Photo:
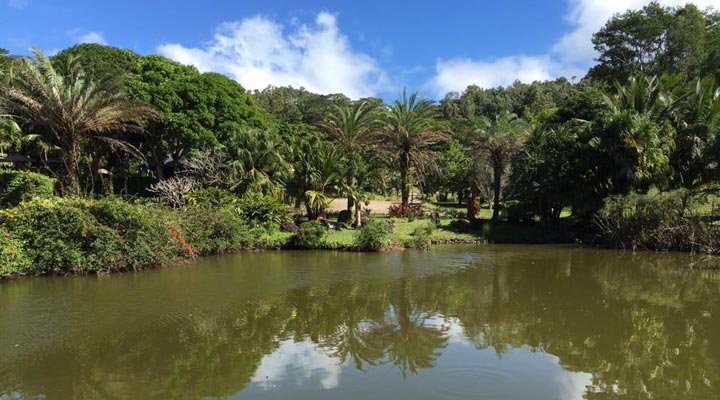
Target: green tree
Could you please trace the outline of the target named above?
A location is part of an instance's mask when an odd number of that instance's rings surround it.
[[[143,142],[144,150],[153,161],[156,167],[158,179],[164,179],[162,164],[168,158],[177,161],[191,152],[216,147],[221,142],[232,142],[231,136],[241,129],[264,127],[264,121],[253,101],[239,84],[233,80],[215,73],[200,74],[194,67],[183,65],[160,56],[149,56],[139,59],[133,66],[135,78],[129,82],[129,90],[135,98],[141,99],[157,107],[162,112],[162,118],[145,126],[148,133]]]
[[[278,134],[270,130],[258,129],[246,129],[238,132],[224,142],[224,147],[228,156],[227,167],[231,170],[234,179],[230,189],[242,194],[248,192],[261,192],[265,194],[279,195],[283,193],[286,180],[290,177],[291,166],[285,156],[288,152],[288,147]]]
[[[592,37],[595,48],[600,54],[598,58],[599,64],[592,68],[588,75],[593,78],[601,80],[609,84],[617,80],[623,82],[635,71],[640,70],[650,75],[683,73],[687,78],[694,80],[708,73],[717,74],[719,65],[714,46],[717,42],[720,28],[715,22],[719,19],[717,11],[710,10],[703,12],[691,4],[676,8],[664,7],[655,1],[639,10],[631,10],[613,17]]]
[[[432,145],[448,139],[447,135],[437,119],[439,109],[428,99],[419,97],[418,92],[414,92],[409,97],[404,89],[401,98],[394,101],[387,115],[387,124],[378,132],[377,137],[392,160],[397,160],[400,174],[401,199],[403,210],[408,206],[410,189],[409,181],[411,169],[422,175],[427,171],[437,169],[437,162],[438,154],[432,149]]]
[[[376,110],[368,101],[360,101],[351,106],[336,106],[325,121],[317,124],[339,148],[344,158],[344,187],[348,189],[345,194],[348,198],[347,205],[347,210],[351,210],[354,204],[353,196],[350,196],[350,192],[356,192],[355,181],[365,154],[367,145],[372,139],[371,135],[378,125],[378,121],[376,117]]]
[[[314,124],[326,119],[329,114],[332,113],[335,106],[340,106],[342,107],[351,105],[351,100],[342,94],[332,94],[324,95],[312,93],[303,88],[298,89],[291,87],[278,87],[270,86],[261,91],[254,91],[253,96],[261,108],[280,123],[299,123]]]
[[[127,142],[112,136],[118,131],[139,130],[142,123],[158,116],[151,106],[128,97],[117,76],[107,75],[92,77],[87,75],[77,58],[68,58],[60,73],[40,50],[32,49],[36,60],[25,58],[19,61],[12,87],[4,84],[0,86],[2,113],[13,115],[25,131],[31,131],[41,136],[43,141],[50,143],[62,149],[62,159],[68,182],[68,191],[73,194],[81,194],[80,172],[81,162],[84,155],[92,156],[94,143],[100,143],[118,150],[138,153],[137,149]]]
[[[500,200],[503,183],[503,177],[506,173],[513,156],[520,151],[528,135],[526,122],[509,112],[504,112],[495,116],[494,120],[485,120],[483,125],[476,132],[476,137],[471,140],[472,145],[478,152],[478,156],[482,157],[489,166],[492,172],[493,204],[493,211],[492,220],[498,220],[500,207]]]
[[[164,178],[163,164],[167,160],[179,161],[192,153],[213,148],[233,141],[232,136],[241,130],[266,127],[267,119],[251,97],[239,83],[223,75],[215,73],[200,73],[195,67],[183,65],[158,55],[142,56],[125,49],[93,44],[82,44],[63,50],[52,59],[55,64],[61,64],[69,58],[80,57],[83,67],[89,75],[119,75],[124,77],[122,83],[131,97],[152,104],[160,111],[162,117],[143,125],[147,134],[132,139],[135,144],[154,165],[159,180]]]
[[[615,192],[625,193],[632,187],[647,189],[649,185],[665,179],[671,151],[674,145],[674,130],[669,121],[675,114],[679,101],[670,93],[675,81],[666,77],[660,79],[639,73],[632,76],[624,86],[616,82],[616,94],[604,96],[611,111],[609,118],[602,120],[598,126],[601,131],[599,138],[602,147],[617,164],[617,173],[615,177]]]
[[[674,175],[675,185],[690,188],[695,188],[714,181],[718,178],[720,172],[716,161],[720,153],[719,135],[720,131],[720,88],[717,87],[712,77],[697,81],[694,89],[680,107],[679,118],[673,118],[673,124],[676,130],[675,147],[670,157],[670,162]]]

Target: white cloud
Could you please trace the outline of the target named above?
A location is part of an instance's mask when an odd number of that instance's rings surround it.
[[[614,14],[623,12],[630,9],[639,9],[648,4],[651,0],[570,0],[570,6],[566,19],[573,27],[572,31],[562,36],[558,42],[553,46],[552,50],[564,63],[579,63],[586,66],[592,63],[596,55],[591,41],[593,33],[599,30]],[[691,2],[702,8],[711,6],[720,7],[720,0],[695,0]],[[685,0],[660,0],[659,3],[666,6],[681,6],[689,2]]]
[[[179,44],[164,44],[158,47],[159,53],[183,63],[195,65],[199,70],[220,72],[233,77],[248,89],[263,89],[269,85],[303,87],[310,91],[321,93],[334,93],[341,92],[353,98],[374,95],[387,81],[386,75],[373,58],[365,54],[353,50],[346,36],[340,33],[335,15],[325,12],[317,14],[314,26],[291,24],[294,32],[286,34],[280,24],[261,16],[221,25],[211,40],[199,48],[189,48]]]
[[[270,390],[278,384],[294,382],[299,386],[308,384],[311,379],[318,382],[323,389],[332,389],[338,386],[342,368],[337,360],[316,349],[313,344],[307,341],[297,342],[287,340],[280,343],[277,350],[263,358],[251,381],[255,383],[264,390]]]
[[[599,30],[612,15],[631,9],[638,9],[648,4],[651,0],[569,0],[569,8],[565,17],[572,29],[562,36],[546,54],[509,56],[493,60],[476,61],[467,59],[438,60],[436,67],[436,74],[427,84],[438,97],[450,91],[460,91],[473,83],[483,87],[491,87],[510,84],[518,79],[525,82],[541,79],[553,79],[559,77],[583,76],[592,65],[597,55],[591,41],[593,33]],[[720,0],[695,0],[691,2],[701,8],[710,7],[720,8]],[[688,0],[660,0],[659,3],[668,6],[684,5]]]
[[[68,31],[68,34],[74,42],[79,44],[86,43],[93,43],[105,45],[108,44],[102,33],[94,31],[84,31],[78,28]]]
[[[28,0],[7,0],[7,5],[12,8],[20,9],[24,9],[28,4]]]
[[[89,32],[80,36],[78,39],[78,43],[95,43],[99,44],[106,45],[107,43],[105,39],[101,33],[97,32]]]
[[[583,72],[568,68],[554,61],[547,55],[540,56],[519,56],[507,57],[489,61],[475,61],[467,59],[438,60],[436,67],[436,74],[429,85],[434,92],[441,96],[450,91],[463,91],[470,83],[486,88],[510,85],[516,80],[527,82],[552,79],[558,76],[557,72],[568,77],[581,74]]]

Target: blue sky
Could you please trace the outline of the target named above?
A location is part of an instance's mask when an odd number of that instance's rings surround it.
[[[24,55],[31,45],[50,53],[80,42],[97,42],[130,49],[143,54],[158,53],[205,70],[218,71],[234,78],[250,89],[261,89],[269,84],[301,86],[320,93],[343,92],[354,98],[372,95],[392,97],[406,86],[434,98],[441,98],[448,90],[460,91],[471,83],[486,87],[509,84],[516,79],[528,82],[539,79],[582,77],[595,58],[590,37],[613,13],[644,6],[647,0],[560,0],[543,2],[530,0],[499,1],[332,1],[161,1],[157,0],[91,1],[0,0],[0,46]],[[699,6],[720,8],[720,0],[694,0]],[[686,0],[662,0],[667,5],[681,5]]]

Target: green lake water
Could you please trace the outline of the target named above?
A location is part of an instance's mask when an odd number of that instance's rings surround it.
[[[27,278],[0,282],[0,399],[42,398],[53,399],[287,399],[720,399],[720,273],[712,269],[718,261],[688,254],[632,253],[569,247],[480,245],[476,246],[438,246],[427,252],[408,251],[378,254],[300,251],[264,252],[205,258],[177,267],[112,276]]]

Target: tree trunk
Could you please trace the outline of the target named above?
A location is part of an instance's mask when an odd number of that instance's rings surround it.
[[[79,166],[80,160],[80,152],[79,143],[73,137],[69,144],[69,148],[64,158],[65,158],[64,163],[68,174],[70,194],[77,196],[81,195],[80,174]]]
[[[362,224],[361,209],[361,204],[362,203],[358,202],[354,204],[355,210],[355,227],[357,228],[361,228]]]
[[[467,209],[468,213],[467,214],[468,220],[472,223],[476,221],[477,213],[480,207],[480,193],[477,185],[473,185],[471,192],[469,200],[468,198]]]
[[[493,188],[494,192],[492,220],[496,220],[499,218],[500,204],[501,184],[502,166],[500,162],[495,162],[493,168]]]
[[[152,160],[155,165],[154,164],[156,175],[157,181],[159,182],[163,181],[166,177],[165,177],[163,161],[165,161],[159,157],[153,151],[152,156]]]
[[[354,204],[354,202],[352,198],[348,194],[347,201],[347,211],[352,211]],[[346,178],[346,184],[348,188],[352,187],[353,181],[353,177],[350,173]]]
[[[401,187],[401,200],[402,214],[404,215],[408,207],[409,201],[408,178],[408,174],[409,164],[408,155],[404,154],[400,160]]]

